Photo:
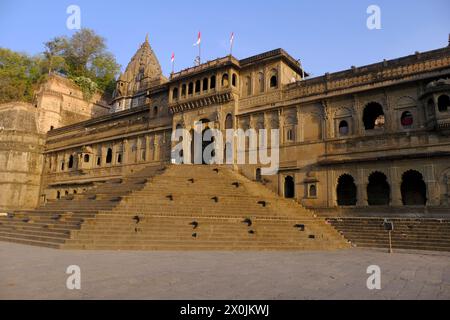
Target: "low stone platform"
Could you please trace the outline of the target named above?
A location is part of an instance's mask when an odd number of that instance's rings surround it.
[[[357,249],[349,249],[333,251],[236,252],[230,251],[215,252],[205,251],[200,252],[130,251],[66,251],[0,242],[0,299],[450,299],[450,254],[431,252],[401,252],[390,255],[381,251]],[[78,265],[81,269],[81,290],[67,290],[66,285],[66,270],[69,265]],[[381,269],[381,290],[367,290],[366,281],[369,276],[366,272],[369,265],[378,265]]]

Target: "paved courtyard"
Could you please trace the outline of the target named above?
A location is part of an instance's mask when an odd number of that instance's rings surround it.
[[[0,242],[0,299],[450,299],[450,253],[417,252],[388,254],[380,251],[355,249],[327,252],[150,252],[98,251],[64,251]],[[78,265],[81,270],[81,290],[67,290],[66,285],[67,276],[66,270],[69,265]],[[366,268],[371,265],[378,265],[381,269],[381,290],[368,290],[366,284],[368,276]]]

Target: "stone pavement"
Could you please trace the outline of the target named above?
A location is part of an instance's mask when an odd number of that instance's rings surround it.
[[[372,250],[352,249],[328,252],[158,252],[140,251],[64,251],[0,242],[0,299],[450,299],[450,253],[422,252],[396,253],[392,255],[379,251]],[[66,270],[69,265],[78,265],[81,269],[81,290],[67,290],[66,285]],[[366,272],[369,265],[378,265],[381,269],[381,290],[367,290],[366,282],[369,276]]]

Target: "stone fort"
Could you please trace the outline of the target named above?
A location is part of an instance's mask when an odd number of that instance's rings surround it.
[[[431,224],[438,223],[430,218],[448,219],[450,204],[450,46],[315,77],[309,77],[298,61],[281,48],[240,60],[230,55],[164,76],[157,58],[146,38],[118,79],[112,100],[107,102],[96,96],[89,102],[83,101],[80,90],[64,78],[55,74],[37,93],[35,104],[15,103],[0,106],[0,173],[1,179],[0,210],[13,218],[36,220],[32,214],[59,214],[48,218],[60,222],[66,212],[73,219],[86,202],[91,201],[93,206],[85,208],[92,216],[80,216],[75,229],[83,231],[88,221],[107,211],[132,215],[122,221],[142,220],[138,213],[153,205],[165,212],[179,213],[203,193],[209,197],[198,201],[200,207],[215,212],[209,202],[225,203],[236,213],[247,207],[233,206],[244,193],[230,194],[241,184],[246,185],[247,201],[257,200],[255,209],[266,207],[266,202],[274,205],[272,213],[282,210],[293,214],[285,221],[307,212],[314,218],[327,219],[325,224],[343,229],[363,220],[370,224],[378,218],[390,217],[411,223],[410,217],[418,217]],[[261,175],[261,165],[253,164],[214,166],[215,173],[207,166],[171,164],[172,132],[179,127],[191,132],[196,122],[202,122],[205,129],[279,129],[279,169],[276,175]],[[177,221],[200,224],[201,212],[186,209],[191,214]],[[177,193],[188,198],[178,207],[169,207],[177,198]],[[137,203],[148,201],[147,207],[130,207],[130,202]],[[226,219],[224,207],[214,219]],[[330,238],[338,241],[339,236],[328,230]],[[5,241],[14,238],[12,234],[0,236]],[[200,234],[189,232],[188,237],[200,238]],[[448,237],[449,221],[442,230]],[[140,198],[129,198],[147,190]],[[93,238],[80,247],[88,248]],[[304,227],[305,223],[296,223],[297,229]],[[231,214],[227,219],[242,219]],[[256,222],[259,216],[255,215],[250,221]]]

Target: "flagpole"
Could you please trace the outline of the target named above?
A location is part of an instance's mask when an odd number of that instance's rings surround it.
[[[201,39],[198,48],[199,46],[199,66],[201,63]]]
[[[232,56],[232,52],[234,43],[234,32],[232,32],[230,40],[230,56]]]

